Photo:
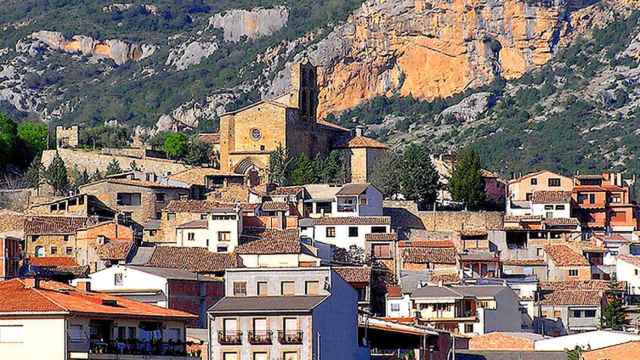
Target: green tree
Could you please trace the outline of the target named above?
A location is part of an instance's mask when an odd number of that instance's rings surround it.
[[[187,151],[188,143],[187,145],[188,139],[186,135],[182,133],[170,133],[165,136],[163,148],[165,152],[170,158],[175,159],[182,159],[185,155]]]
[[[314,183],[316,180],[316,170],[313,161],[310,160],[306,154],[302,153],[296,159],[295,166],[291,174],[291,181],[293,185],[304,185]]]
[[[607,296],[607,304],[602,313],[601,320],[601,325],[603,328],[615,330],[622,330],[625,323],[625,315],[622,301],[619,295],[619,283],[614,275],[609,282],[609,290]]]
[[[57,152],[53,159],[51,163],[45,172],[45,176],[47,183],[53,187],[55,193],[59,195],[63,195],[69,184],[67,170],[64,162]]]
[[[413,143],[406,147],[403,153],[401,164],[400,181],[401,192],[406,198],[417,202],[419,207],[424,207],[424,204],[436,202],[439,179],[438,174],[433,166],[426,148],[422,145]]]
[[[29,149],[34,155],[41,152],[47,148],[47,144],[48,128],[46,124],[38,122],[27,122],[19,124],[17,131],[18,137],[26,144]]]
[[[117,159],[113,158],[109,163],[106,170],[106,176],[108,176],[121,173],[123,172]]]
[[[484,182],[482,175],[482,168],[479,155],[471,148],[465,148],[461,153],[455,164],[453,171],[449,180],[449,190],[454,201],[463,202],[466,208],[473,210],[478,210],[485,201]]]
[[[581,348],[578,346],[577,346],[572,350],[566,350],[567,354],[567,359],[570,360],[582,360],[582,348]]]
[[[30,187],[35,188],[38,193],[40,186],[44,181],[44,169],[41,163],[41,158],[37,155],[32,161],[25,173],[25,179]]]
[[[130,169],[134,171],[141,171],[141,169],[138,165],[134,159],[130,164]]]
[[[337,150],[332,150],[325,159],[319,156],[314,160],[314,165],[318,178],[317,180],[323,183],[345,183],[348,177],[347,160],[343,153]]]
[[[74,190],[78,190],[79,187],[86,184],[90,181],[90,177],[86,169],[83,169],[83,171],[80,171],[77,165],[78,164],[74,164],[70,174],[71,184]]]
[[[290,170],[291,164],[293,160],[289,156],[287,149],[280,144],[270,155],[269,160],[269,182],[276,184],[280,186],[285,186],[289,184]]]
[[[374,167],[371,178],[371,183],[382,192],[385,198],[391,198],[400,192],[400,177],[402,162],[402,158],[395,152],[390,150],[380,157]]]
[[[209,164],[211,161],[211,145],[203,142],[199,140],[197,136],[194,136],[189,143],[185,158],[185,162],[188,164],[193,165]]]
[[[16,142],[17,136],[17,126],[15,122],[3,113],[0,113],[0,168],[7,165],[8,163],[13,162],[13,158],[15,151]]]
[[[90,182],[98,181],[104,178],[103,174],[102,174],[97,168],[93,174],[92,174],[90,178]]]

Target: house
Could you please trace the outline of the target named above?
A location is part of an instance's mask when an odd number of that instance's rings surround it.
[[[526,332],[494,332],[472,337],[469,341],[469,350],[512,351],[535,351],[535,341],[544,339],[544,336],[538,334]]]
[[[49,256],[47,257],[34,257],[26,258],[23,263],[20,271],[21,275],[39,277],[63,282],[67,282],[79,278],[85,278],[89,272],[89,266],[81,266],[76,262],[74,258],[62,256]]]
[[[319,184],[311,184],[303,186],[310,197],[304,200],[304,216],[313,218],[324,217],[350,217],[383,216],[383,197],[381,192],[372,185],[364,183],[362,184],[351,183],[343,185]]]
[[[207,193],[234,186],[242,187],[245,182],[245,175],[223,172],[218,169],[210,167],[194,167],[180,172],[175,173],[168,176],[170,180],[178,181],[187,184],[191,190],[190,198],[194,199],[203,200],[207,198]]]
[[[634,296],[640,296],[640,256],[618,255],[616,262],[616,269],[615,271],[617,280],[626,282],[628,294]]]
[[[366,238],[367,234],[380,233],[390,233],[390,227],[391,221],[390,217],[384,216],[352,216],[346,217],[342,216],[340,217],[332,217],[310,218],[301,219],[299,224],[301,235],[312,239],[317,242],[328,244],[347,249],[353,245],[364,250],[366,243]]]
[[[574,182],[572,178],[560,175],[546,170],[542,170],[525,175],[509,181],[508,186],[508,197],[507,201],[512,203],[523,202],[529,202],[532,198],[535,191],[556,191],[571,192],[574,186]]]
[[[541,281],[547,281],[547,264],[544,259],[532,258],[534,259],[507,259],[502,261],[503,273],[506,276],[517,275],[534,276]]]
[[[91,291],[87,282],[81,282],[75,287],[56,282],[30,279],[14,279],[0,282],[0,354],[7,359],[111,359],[125,356],[130,359],[188,359],[185,347],[185,324],[195,317],[185,312],[158,307],[124,298]]]
[[[242,262],[244,266],[252,268],[297,267],[313,267],[320,266],[321,259],[318,256],[317,249],[300,241],[295,235],[290,238],[286,238],[286,234],[278,236],[264,237],[256,240],[252,240],[241,245],[236,249],[236,253],[242,258]]]
[[[76,233],[76,242],[77,244],[74,255],[79,265],[89,265],[90,271],[94,272],[117,263],[127,261],[135,248],[137,241],[134,230],[127,226],[120,224],[116,220],[88,225],[78,229]]]
[[[399,266],[400,266],[399,256],[397,256],[397,233],[371,233],[365,235],[365,256],[368,258],[376,261],[392,274],[397,274],[400,270]]]
[[[531,331],[535,330],[534,324],[534,320],[539,316],[537,304],[536,303],[537,299],[539,279],[535,276],[503,275],[503,278],[496,278],[478,279],[475,284],[484,285],[503,285],[505,284],[509,287],[518,295],[519,301],[519,308],[521,316],[521,327],[522,331]]]
[[[430,325],[442,330],[469,335],[482,334],[498,331],[519,331],[521,322],[518,297],[513,290],[506,286],[480,285],[471,285],[469,286],[426,286],[415,289],[411,294],[412,310],[420,324]]]
[[[0,233],[0,281],[10,279],[19,276],[20,261],[22,260],[22,239],[12,235],[11,233]]]
[[[395,318],[407,318],[412,317],[411,308],[410,292],[405,293],[404,289],[400,286],[394,285],[396,286],[389,286],[385,295],[385,316],[392,319]]]
[[[549,281],[582,280],[590,280],[592,277],[591,265],[587,259],[583,255],[583,254],[567,244],[549,244],[544,247],[544,258],[548,268],[548,273],[547,277]]]
[[[214,252],[233,252],[239,243],[239,238],[243,228],[243,218],[239,204],[230,208],[221,206],[209,208],[204,219],[193,220],[176,227],[176,240],[177,246],[186,247],[204,247]]]
[[[637,229],[636,205],[631,203],[629,186],[627,181],[622,179],[622,175],[618,173],[604,173],[600,175],[580,175],[575,177],[575,186],[573,190],[573,198],[576,204],[578,217],[586,228],[595,231],[601,231],[608,230],[613,232],[630,233]]]
[[[97,199],[96,197],[86,194],[78,194],[42,203],[38,203],[30,206],[27,212],[32,215],[55,216],[95,217],[98,222],[112,220],[115,216],[116,212]]]
[[[547,190],[535,190],[528,200],[512,201],[508,198],[507,202],[506,213],[511,216],[540,216],[544,219],[561,218],[571,218],[572,200],[572,193],[569,191]]]
[[[616,260],[618,255],[631,255],[631,248],[636,244],[630,237],[626,237],[621,234],[611,233],[613,234],[594,234],[590,240],[594,242],[596,245],[604,247],[605,251],[604,250],[603,266],[611,269],[610,273],[614,272],[617,264]]]
[[[186,324],[191,327],[206,327],[206,310],[218,300],[224,296],[224,286],[223,279],[213,276],[201,275],[186,270],[145,266],[123,265],[116,265],[93,273],[89,275],[92,290],[124,297],[147,304],[152,304],[160,307],[183,311],[199,316]]]
[[[372,297],[371,284],[373,280],[372,277],[372,268],[369,266],[333,266],[332,269],[353,287],[358,293],[358,305],[360,309],[364,309],[370,312],[372,303]]]
[[[219,253],[211,252],[206,248],[184,247],[161,246],[152,248],[140,248],[138,252],[141,253],[141,256],[136,255],[131,263],[137,265],[154,267],[172,269],[180,269],[204,275],[224,276],[225,270],[232,268],[243,267],[242,260],[236,253]]]
[[[365,183],[371,180],[371,176],[375,170],[379,160],[384,154],[388,147],[384,144],[376,140],[364,136],[364,128],[359,126],[354,129],[354,133],[342,137],[335,146],[335,148],[342,150],[345,155],[345,158],[349,159],[351,181],[356,182],[361,182]]]
[[[605,294],[610,291],[608,281],[598,280],[564,280],[564,281],[541,283],[538,305],[543,318],[536,319],[536,329],[546,335],[557,336],[595,330],[600,327],[601,310],[606,301]]]
[[[465,277],[473,278],[500,277],[501,275],[501,263],[500,256],[496,253],[487,250],[479,249],[469,249],[459,254],[459,267]]]
[[[25,255],[33,257],[56,256],[65,256],[74,258],[77,250],[77,243],[76,232],[87,224],[87,218],[83,217],[40,216],[34,216],[26,219],[24,225],[25,247]]]
[[[161,219],[162,210],[171,200],[186,199],[190,196],[190,187],[183,183],[169,180],[165,178],[159,178],[151,174],[143,178],[139,178],[136,171],[115,176],[80,186],[79,192],[94,196],[109,207],[117,211],[121,222],[126,224],[133,223],[136,228],[143,229],[154,225],[146,225],[149,223],[154,224]]]
[[[640,340],[635,340],[624,343],[610,346],[599,349],[586,351],[582,353],[583,360],[622,360],[631,359],[637,357],[640,352]]]
[[[265,360],[274,357],[290,360],[308,360],[320,358],[337,359],[369,359],[368,349],[359,346],[357,307],[359,302],[357,292],[339,275],[330,268],[324,267],[303,268],[276,268],[230,269],[225,274],[226,296],[209,309],[211,354],[213,358],[228,360],[251,359]]]
[[[401,258],[401,263],[400,267],[402,270],[415,271],[425,271],[430,270],[449,271],[458,272],[458,257],[457,252],[452,242],[448,241],[429,240],[427,241],[412,241],[408,242],[404,241],[399,242],[398,246]]]
[[[574,334],[556,337],[542,339],[535,342],[535,350],[544,352],[549,351],[564,351],[568,349],[574,349],[578,346],[584,350],[595,350],[606,349],[610,347],[631,342],[640,340],[640,335],[620,331],[602,330],[595,331],[590,331]],[[589,353],[583,351],[583,356]]]

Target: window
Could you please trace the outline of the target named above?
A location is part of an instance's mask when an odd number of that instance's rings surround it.
[[[71,341],[80,341],[84,340],[83,331],[83,326],[81,325],[70,325],[69,330],[69,336]]]
[[[245,296],[247,295],[246,288],[246,282],[234,282],[233,285],[233,292],[234,296]]]
[[[123,284],[123,274],[121,273],[115,273],[114,276],[114,285],[117,286],[122,286]]]
[[[64,235],[63,240],[66,242],[68,242],[70,237],[68,236],[70,235]]]
[[[386,233],[387,231],[385,226],[372,226],[371,229],[371,233]]]
[[[576,269],[570,269],[569,272],[569,276],[572,277],[577,277],[578,275],[578,270]]]
[[[530,180],[530,184],[533,185],[537,185],[538,183],[537,178],[531,178]]]
[[[360,205],[365,206],[367,205],[368,201],[366,197],[361,197],[360,200]]]
[[[39,239],[39,235],[32,235],[31,237],[31,241],[34,242],[38,240]]]
[[[219,245],[218,247],[217,245],[216,251],[220,253],[226,253],[228,251],[228,247],[225,245]]]
[[[268,360],[268,353],[266,352],[254,352],[252,358],[252,360]]]
[[[537,248],[536,250],[537,256],[541,257],[542,256],[544,255],[544,251],[543,248]]]
[[[286,333],[293,333],[297,331],[298,331],[298,323],[297,318],[284,318],[283,321],[283,331]]]
[[[526,201],[531,201],[533,194],[531,193],[526,193]]]
[[[121,326],[117,328],[117,339],[120,341],[122,341],[126,339],[126,327]]]
[[[332,203],[330,202],[320,202],[316,203],[316,213],[332,214]]]
[[[52,255],[56,255],[57,253],[57,247],[55,246],[51,246],[50,250],[50,254]]]
[[[589,194],[589,200],[591,204],[595,204],[595,194]]]
[[[561,311],[559,310],[554,310],[553,313],[553,317],[557,319],[559,319],[561,316]]]
[[[222,360],[240,360],[240,358],[237,352],[224,352],[223,355]]]
[[[372,244],[371,249],[372,255],[376,258],[384,259],[392,257],[391,256],[390,249],[390,245],[388,244]]]
[[[136,333],[137,331],[136,327],[128,327],[128,337],[129,339],[133,339],[136,338]]]
[[[141,204],[141,194],[139,193],[118,193],[117,196],[117,205],[124,206],[140,206]]]
[[[166,194],[164,193],[156,193],[155,196],[157,202],[164,202],[166,198]]]
[[[175,220],[176,216],[176,214],[171,212],[170,212],[168,213],[167,214],[167,220]]]
[[[293,352],[289,351],[290,352],[283,352],[283,360],[298,360],[298,356],[297,352]]]
[[[595,318],[596,316],[596,310],[592,310],[594,309],[590,310],[584,310],[584,317],[587,318]]]
[[[149,237],[150,236],[156,236],[157,232],[157,230],[148,230]]]
[[[191,232],[187,233],[188,237],[187,235],[187,240],[190,241],[195,241],[195,233]]]
[[[561,179],[559,178],[549,178],[548,181],[548,186],[551,187],[557,187],[561,186]]]
[[[544,208],[546,210],[553,210],[554,208],[554,206],[552,205],[545,205]]]
[[[390,306],[390,310],[393,312],[399,312],[400,310],[400,304],[396,303],[391,303]]]
[[[160,220],[161,220],[162,214],[161,212],[156,212],[155,215],[155,219]]]
[[[282,281],[281,284],[281,295],[295,295],[295,282],[291,281]]]
[[[207,220],[207,215],[209,214],[205,213],[203,213],[200,215],[200,219],[203,220]]]
[[[73,248],[71,247],[66,247],[65,250],[65,254],[68,255],[73,255]]]
[[[638,269],[634,269],[634,273],[637,277],[639,273],[639,270]]]
[[[565,210],[565,205],[556,205],[555,208],[555,210]]]
[[[218,241],[223,242],[227,242],[231,241],[231,233],[227,231],[221,231],[223,232],[218,232]]]
[[[336,231],[335,227],[327,227],[326,230],[326,237],[329,238],[334,238],[336,235]]]
[[[582,311],[580,310],[572,310],[572,317],[577,318],[581,318],[582,316]]]
[[[495,310],[496,308],[496,301],[492,300],[484,300],[482,301],[478,301],[477,303],[477,307],[489,310]]]
[[[473,331],[473,324],[465,324],[464,327],[464,332],[467,333],[473,333],[474,329]]]
[[[348,231],[349,233],[349,237],[357,237],[358,235],[358,227],[349,227]]]
[[[174,342],[181,341],[181,332],[180,328],[169,328],[167,331],[167,336],[169,340]]]
[[[319,293],[319,282],[317,281],[306,281],[305,284],[305,294],[308,295],[318,295]]]
[[[24,329],[22,325],[0,325],[0,343],[22,343],[24,338]]]
[[[238,329],[238,323],[237,319],[233,318],[226,318],[228,319],[223,319],[223,330],[225,334],[230,335],[235,333]]]
[[[44,257],[45,255],[45,251],[43,246],[36,246],[35,249],[35,256],[38,257]]]
[[[256,289],[257,287],[257,295],[260,296],[267,296],[268,294],[268,283],[263,281],[258,281],[257,284]]]

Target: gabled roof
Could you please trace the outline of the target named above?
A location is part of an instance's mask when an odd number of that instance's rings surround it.
[[[280,201],[266,201],[262,203],[261,208],[263,211],[267,211],[271,212],[276,211],[288,211],[290,208],[289,203]]]
[[[34,279],[13,279],[0,282],[0,313],[6,314],[17,313],[23,314],[36,313],[52,313],[82,315],[102,315],[112,318],[117,317],[138,318],[191,320],[197,316],[184,312],[160,307],[135,301],[122,297],[111,296],[103,293],[82,291],[62,283],[42,280],[36,289]]]
[[[303,244],[298,240],[286,240],[264,239],[259,240],[255,240],[239,245],[236,249],[236,253],[242,255],[268,255],[291,254],[307,254],[312,256],[316,256],[307,245]]]
[[[269,193],[272,195],[285,195],[290,196],[299,194],[301,192],[305,191],[305,188],[302,186],[285,186],[283,187],[278,187],[274,189],[274,190]]]
[[[230,314],[253,313],[308,313],[325,300],[329,296],[269,296],[247,297],[230,297],[228,296],[223,298],[210,308],[209,312],[213,314]]]
[[[535,204],[545,204],[566,203],[570,203],[572,194],[570,191],[534,191],[532,197],[532,202]]]
[[[162,246],[156,247],[148,262],[144,265],[154,267],[181,269],[201,273],[212,273],[221,272],[228,268],[242,267],[242,262],[238,255],[231,253],[214,253],[205,248],[193,247],[189,248],[185,247]]]
[[[565,244],[549,244],[544,247],[544,251],[555,264],[557,266],[588,266],[589,264],[588,260],[582,255],[569,246]]]
[[[28,218],[25,222],[24,231],[25,235],[66,235],[75,234],[77,230],[85,226],[87,218],[83,217],[73,217],[51,216],[36,216]]]
[[[363,266],[341,266],[331,268],[347,282],[350,283],[369,283],[371,280],[371,267]]]
[[[98,257],[102,260],[111,260],[122,261],[127,259],[130,253],[133,248],[133,242],[125,241],[110,241],[104,244],[96,246],[96,250]]]
[[[362,136],[355,136],[344,140],[336,144],[336,148],[367,148],[386,149],[389,147],[383,143],[368,137]]]
[[[456,260],[457,254],[455,248],[437,248],[415,247],[405,248],[402,253],[403,262],[408,263],[426,264],[430,263],[439,264],[456,264]]]
[[[206,186],[206,176],[226,176],[241,177],[245,175],[223,172],[221,170],[209,167],[204,168],[202,167],[195,167],[193,168],[187,169],[169,176],[169,179],[182,182],[187,184],[192,185]]]
[[[186,184],[182,185],[177,184],[173,185],[166,183],[155,182],[137,179],[117,178],[107,178],[93,182],[80,186],[80,188],[102,183],[108,183],[139,187],[148,188],[171,189],[182,189],[187,190],[190,188]]]
[[[204,229],[208,228],[208,220],[204,220],[198,219],[199,220],[195,220],[184,223],[178,226],[177,225],[177,229]]]
[[[177,212],[202,213],[211,212],[215,210],[222,209],[233,211],[235,204],[229,203],[223,203],[214,201],[202,200],[170,200],[165,209],[166,211],[171,212]]]
[[[585,305],[600,306],[602,299],[602,292],[593,290],[556,290],[550,293],[545,294],[543,299],[538,303],[541,305]]]
[[[30,261],[31,266],[44,267],[60,267],[58,266],[67,267],[71,267],[78,266],[78,264],[74,258],[70,257],[56,256],[58,257],[52,256],[47,257],[33,257],[29,258],[29,263]]]
[[[281,240],[296,241],[300,238],[299,230],[296,228],[283,230],[270,228],[244,227],[241,236],[244,240],[252,241],[250,240]]]
[[[342,185],[344,186],[336,193],[336,196],[355,196],[360,195],[366,192],[366,191],[369,186],[369,184],[361,184],[349,183],[349,184]]]

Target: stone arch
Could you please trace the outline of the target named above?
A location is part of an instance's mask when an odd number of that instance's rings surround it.
[[[257,186],[260,182],[260,167],[255,164],[250,158],[245,158],[237,164],[234,168],[234,173],[240,174],[247,175],[248,179],[249,186]]]

